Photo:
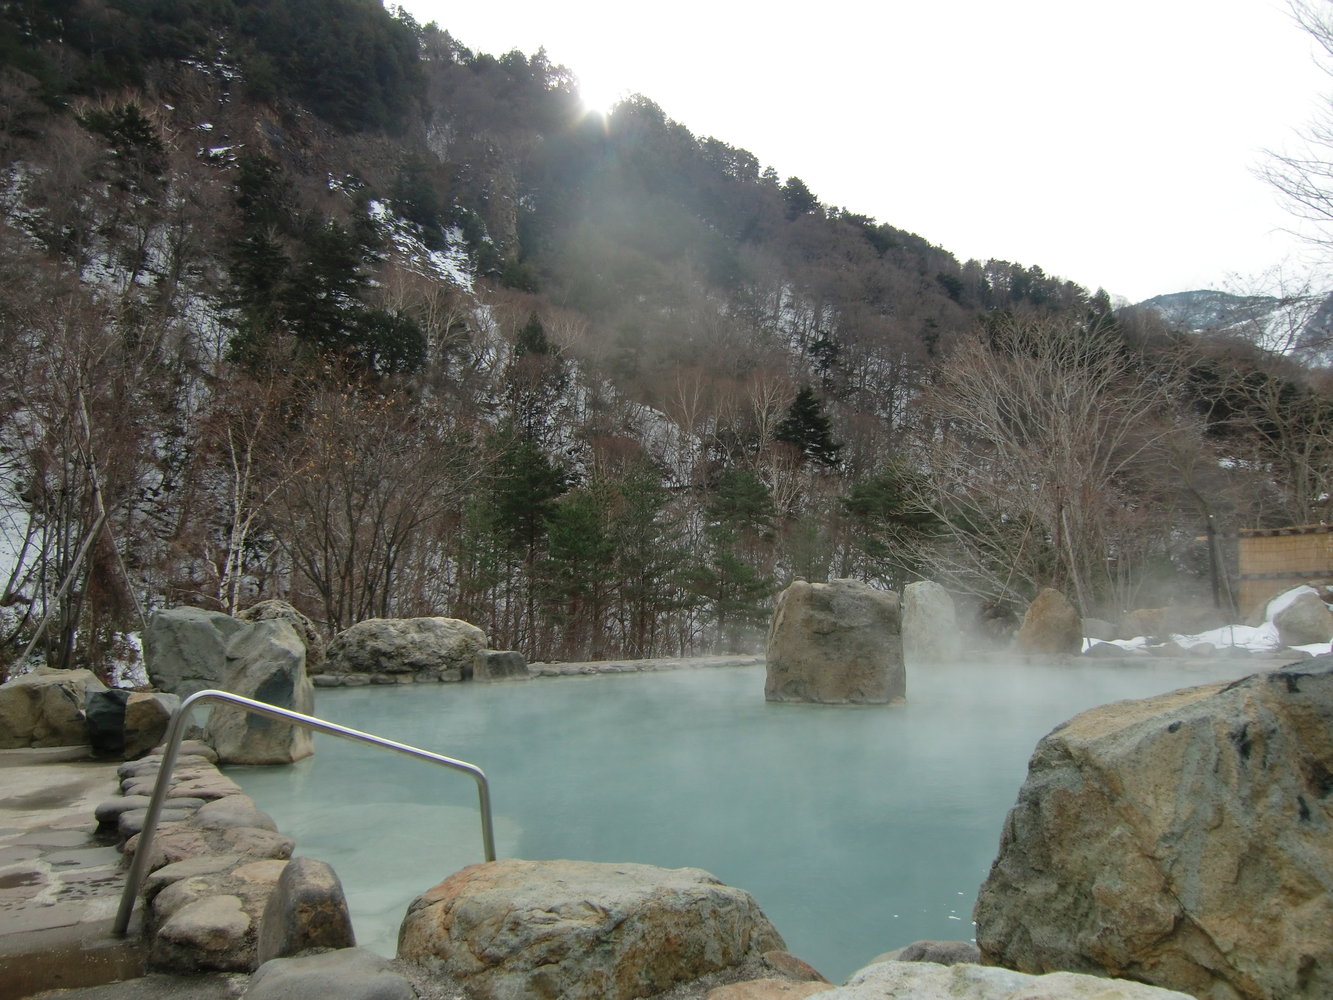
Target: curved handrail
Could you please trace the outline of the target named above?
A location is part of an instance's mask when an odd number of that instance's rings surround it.
[[[194,693],[184,700],[173,715],[165,741],[165,748],[144,822],[112,931],[118,936],[125,936],[139,890],[145,875],[152,839],[166,799],[171,777],[189,713],[200,702],[215,701],[236,705],[251,712],[329,734],[404,754],[471,775],[477,783],[485,861],[496,860],[488,781],[483,771],[475,765],[344,726],[223,691],[209,689]]]

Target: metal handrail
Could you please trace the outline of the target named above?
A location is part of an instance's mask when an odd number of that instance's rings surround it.
[[[494,861],[496,857],[488,781],[483,771],[475,765],[344,726],[223,691],[209,689],[196,692],[185,699],[173,715],[167,734],[161,763],[113,928],[117,936],[125,936],[139,890],[145,875],[153,836],[166,799],[171,777],[188,715],[195,705],[205,701],[216,701],[236,705],[250,712],[421,759],[471,775],[477,783],[485,861]]]

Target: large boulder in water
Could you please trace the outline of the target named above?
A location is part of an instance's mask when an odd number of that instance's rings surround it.
[[[312,714],[314,705],[313,687],[304,670],[305,645],[288,621],[274,619],[250,625],[230,642],[226,652],[230,669],[223,687],[229,692],[306,715]],[[314,751],[311,731],[224,703],[213,708],[207,724],[207,740],[217,752],[219,764],[287,764],[310,755]]]
[[[145,668],[154,687],[184,698],[201,690],[221,687],[227,673],[226,648],[233,636],[249,626],[223,613],[188,607],[154,611],[143,634]]]
[[[270,599],[258,603],[237,613],[237,620],[249,623],[273,620],[284,620],[291,624],[303,641],[306,651],[305,661],[308,674],[320,673],[325,658],[327,645],[323,637],[310,618],[286,601]]]
[[[1016,644],[1020,651],[1031,654],[1078,654],[1082,648],[1082,618],[1062,593],[1050,588],[1046,588],[1041,591],[1028,608],[1016,638]]]
[[[417,679],[458,679],[471,671],[474,655],[487,647],[487,637],[481,629],[464,621],[440,616],[408,619],[370,619],[357,623],[337,635],[329,647],[325,667],[326,673],[391,674],[411,674]]]
[[[779,596],[768,634],[765,696],[768,701],[800,701],[841,704],[852,703],[884,703],[905,698],[906,683],[903,663],[900,608],[897,594],[874,589],[858,581],[841,579],[824,584],[796,580]]]
[[[953,600],[944,587],[932,581],[918,581],[905,586],[902,597],[902,635],[903,657],[906,663],[940,663],[956,661],[960,654],[961,639]]]
[[[530,861],[511,859],[466,867],[412,901],[399,933],[398,958],[425,964],[442,963],[444,971],[461,981],[470,996],[491,1000],[530,997],[570,1000],[624,1000],[651,995],[785,947],[780,936],[747,892],[724,885],[700,869],[664,869],[642,864],[607,864],[578,861]]]
[[[986,962],[1029,972],[1064,970],[1126,977],[1179,990],[1204,1000],[1311,1000],[1333,996],[1333,656],[1326,655],[1267,674],[1094,709],[1057,728],[1037,745],[1026,781],[1004,825],[1000,851],[976,903],[977,941]]]
[[[90,671],[82,669],[65,670],[47,667],[40,668],[0,685],[0,749],[89,745],[90,736],[84,713],[86,699],[90,694],[107,690],[106,686]]]

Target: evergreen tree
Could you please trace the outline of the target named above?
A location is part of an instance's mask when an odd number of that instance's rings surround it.
[[[705,531],[707,546],[706,560],[690,573],[695,591],[703,601],[715,626],[718,640],[730,651],[741,652],[767,619],[766,602],[775,588],[774,578],[760,560],[771,541],[775,511],[770,490],[754,472],[743,469],[729,469],[722,477],[706,511],[708,521]]]
[[[805,457],[829,467],[836,466],[842,445],[833,440],[830,421],[817,397],[809,386],[803,386],[773,434],[776,440],[792,445]]]

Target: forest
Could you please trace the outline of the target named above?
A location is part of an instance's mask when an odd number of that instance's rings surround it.
[[[895,590],[919,578],[942,582],[970,614],[1020,612],[1040,587],[1060,588],[1087,615],[1108,619],[1191,595],[1234,614],[1228,582],[1236,528],[1313,524],[1328,519],[1333,461],[1333,383],[1326,368],[1252,337],[1195,333],[1024,264],[959,259],[923,237],[821,200],[806,183],[717,138],[696,136],[643,95],[624,100],[605,117],[582,112],[573,75],[540,53],[491,56],[376,0],[2,0],[0,7],[0,598],[0,670],[33,659],[105,672],[154,608],[186,604],[235,612],[265,598],[288,599],[331,635],[364,618],[442,615],[466,619],[531,660],[676,655],[760,646],[775,594],[792,580],[853,577]]]

